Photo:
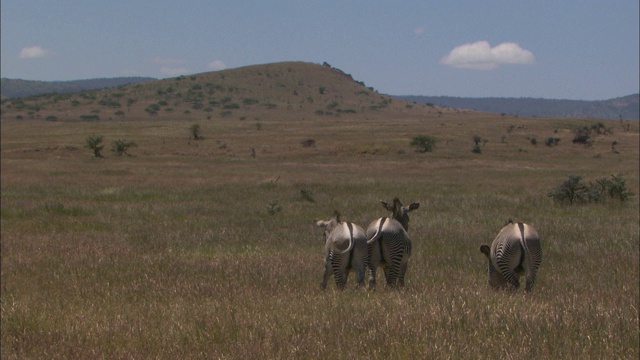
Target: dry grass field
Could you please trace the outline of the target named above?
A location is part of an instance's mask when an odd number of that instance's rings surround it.
[[[90,112],[81,106],[39,110],[56,114],[58,122],[3,106],[1,141],[1,353],[3,359],[42,358],[275,359],[338,358],[409,359],[417,358],[632,359],[639,358],[639,122],[604,121],[613,134],[597,135],[591,147],[571,143],[575,129],[600,122],[593,119],[524,118],[420,106],[393,100],[384,110],[356,104],[362,93],[351,99],[344,93],[340,106],[358,111],[325,115],[302,107],[243,107],[230,113],[177,110],[150,116],[142,104],[132,106],[125,117],[78,122],[77,115]],[[332,279],[326,291],[319,290],[323,269],[323,236],[313,220],[329,218],[335,209],[362,226],[387,213],[378,202],[397,196],[406,203],[420,201],[421,207],[412,213],[410,233],[414,247],[404,290],[385,289],[380,273],[377,291],[356,291],[353,273],[344,292],[337,291]],[[494,291],[488,286],[487,265],[479,245],[490,243],[508,217],[532,224],[542,236],[543,260],[533,293]],[[583,176],[586,182],[621,173],[634,196],[624,204],[615,200],[583,205],[559,205],[546,195],[573,174]],[[433,152],[419,153],[408,144],[417,134],[431,135],[438,140]],[[83,145],[91,134],[105,137],[104,158],[96,158]],[[116,138],[136,141],[128,156],[117,156],[108,149]],[[202,140],[189,139],[191,125],[200,124]],[[481,154],[472,153],[474,135],[482,137]],[[551,148],[543,143],[551,136],[561,139]],[[303,147],[301,141],[315,139],[315,146]]]

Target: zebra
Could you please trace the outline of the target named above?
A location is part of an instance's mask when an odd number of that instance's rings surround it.
[[[540,239],[538,234],[532,226],[521,222],[514,223],[510,218],[507,223],[492,242],[491,247],[485,244],[481,245],[480,250],[488,258],[488,266],[489,284],[496,289],[506,289],[516,290],[520,285],[519,277],[526,275],[525,290],[531,291],[535,281],[537,271],[542,261],[542,252]]]
[[[338,211],[334,211],[333,218],[327,221],[321,220],[316,222],[316,226],[324,228],[325,242],[324,274],[321,284],[321,289],[326,289],[327,283],[329,278],[333,273],[338,290],[344,290],[350,270],[353,269],[356,275],[357,288],[364,287],[364,280],[368,256],[368,252],[365,233],[362,227],[351,222],[345,222],[341,221],[341,215]]]
[[[392,287],[404,287],[404,280],[412,250],[412,244],[407,232],[409,227],[409,220],[408,213],[413,210],[419,208],[419,203],[415,202],[408,206],[403,206],[399,199],[395,197],[392,206],[381,200],[383,207],[392,213],[392,217],[384,217],[374,220],[368,227],[366,232],[369,255],[369,262],[368,267],[370,272],[369,279],[369,286],[371,289],[375,288],[376,282],[376,271],[378,266],[382,266],[385,276],[387,286]]]

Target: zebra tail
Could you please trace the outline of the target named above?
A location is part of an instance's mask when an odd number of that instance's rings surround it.
[[[353,224],[349,222],[346,223],[349,230],[350,238],[349,245],[347,249],[339,253],[341,254],[345,254],[351,251],[353,247],[354,242],[353,235]]]
[[[377,229],[376,232],[371,239],[367,240],[367,244],[370,244],[379,239],[381,235],[381,230],[387,218],[386,217],[382,217],[384,218],[381,218]]]

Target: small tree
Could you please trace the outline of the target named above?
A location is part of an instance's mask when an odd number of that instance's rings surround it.
[[[85,147],[90,149],[94,151],[94,156],[100,158],[102,158],[101,151],[104,147],[104,145],[101,145],[103,140],[102,136],[96,135],[92,136],[89,136],[86,140],[86,142]]]
[[[550,197],[559,203],[568,202],[569,204],[589,202],[589,190],[587,186],[582,183],[583,176],[577,175],[571,175],[557,187],[547,194]]]
[[[479,144],[482,140],[481,136],[475,135],[473,136],[473,140],[475,144],[475,146],[479,146]]]
[[[418,147],[420,152],[431,152],[435,146],[436,140],[435,138],[430,136],[424,135],[418,135],[413,138],[410,144],[411,146],[415,146]]]
[[[202,139],[201,134],[200,136],[201,129],[199,124],[193,124],[190,128],[191,136],[194,140],[198,140]]]
[[[129,156],[131,156],[131,155],[127,153],[127,150],[132,147],[136,147],[137,146],[135,142],[118,139],[112,143],[113,147],[112,146],[112,151],[116,153],[119,156],[125,154]]]

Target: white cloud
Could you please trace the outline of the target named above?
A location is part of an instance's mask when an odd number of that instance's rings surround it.
[[[419,26],[414,28],[414,34],[416,35],[420,35],[424,33],[425,33],[426,29],[423,27]]]
[[[31,46],[29,47],[25,47],[20,51],[19,56],[21,58],[38,58],[46,56],[51,53],[47,50],[46,50],[40,46]]]
[[[212,70],[217,71],[226,69],[226,64],[220,60],[215,60],[207,64],[207,68]]]
[[[494,69],[503,64],[532,64],[535,60],[534,55],[529,51],[520,47],[517,43],[507,42],[498,45],[492,48],[487,41],[479,41],[474,43],[463,44],[455,48],[446,56],[441,59],[439,63],[459,68],[483,70],[489,70]]]

